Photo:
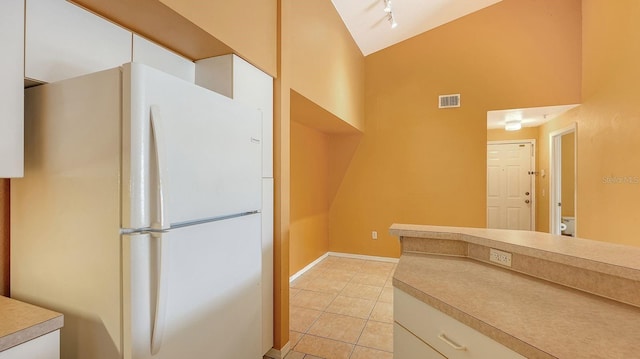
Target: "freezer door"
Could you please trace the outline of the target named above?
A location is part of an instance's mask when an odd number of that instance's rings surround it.
[[[203,359],[213,358],[242,359],[262,358],[261,345],[261,288],[260,213],[236,218],[181,228],[157,235],[124,236],[124,284],[125,358],[140,359],[171,359],[180,358]]]
[[[243,106],[231,99],[144,65],[133,63],[123,66],[123,228],[167,228],[173,225],[260,210],[261,193],[261,115],[258,110]]]

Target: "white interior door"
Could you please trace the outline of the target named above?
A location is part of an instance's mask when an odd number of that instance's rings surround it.
[[[500,144],[487,144],[487,228],[493,228],[504,229],[533,230],[532,207],[534,199],[532,183],[533,161],[533,145],[529,143],[500,143]]]

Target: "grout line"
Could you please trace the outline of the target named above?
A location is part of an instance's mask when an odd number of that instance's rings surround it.
[[[339,269],[354,273],[342,289],[337,292],[329,292],[318,290],[312,290],[301,288],[296,289],[319,293],[331,294],[335,296],[324,309],[320,310],[303,307],[298,307],[319,311],[320,315],[309,325],[296,345],[297,346],[304,336],[311,336],[343,343],[348,344],[353,346],[349,355],[349,359],[353,354],[357,346],[389,353],[393,353],[388,351],[363,345],[359,345],[358,343],[364,332],[369,322],[373,322],[385,324],[389,323],[371,319],[371,316],[376,307],[377,303],[381,303],[380,298],[385,288],[386,283],[393,274],[393,270],[387,275],[387,279],[382,286],[378,286],[362,283],[352,282],[358,273],[366,273],[363,269],[364,264],[355,269]],[[364,320],[364,325],[354,344],[340,340],[334,339],[312,334],[309,334],[309,330],[315,325],[321,316],[326,313]],[[327,310],[339,296],[373,301],[374,303],[366,319],[350,315],[328,312]],[[367,286],[380,288],[380,292],[374,300],[366,298],[352,297],[342,294],[346,288],[351,283]],[[328,256],[324,256],[306,268],[305,266],[305,272],[312,269],[316,265],[323,261]],[[343,256],[339,255],[334,255],[335,257],[350,258],[354,258],[347,255]],[[374,259],[365,259],[365,262],[368,261],[380,262],[380,260]],[[303,353],[303,358],[313,354]],[[330,266],[329,268],[324,268],[324,270],[331,269],[335,269]],[[298,277],[302,276],[304,272],[298,275]],[[328,253],[328,255],[333,255],[333,253]]]

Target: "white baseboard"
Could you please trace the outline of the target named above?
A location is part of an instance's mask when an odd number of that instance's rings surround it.
[[[290,277],[290,284],[296,279],[312,268],[325,258],[329,256],[358,259],[375,261],[379,261],[393,263],[398,263],[399,259],[390,257],[371,256],[367,255],[354,254],[335,252],[327,252],[302,269],[291,276]]]
[[[286,357],[290,350],[290,342],[287,342],[283,347],[283,348],[279,350],[272,348],[265,354],[266,357],[274,359],[282,359]]]
[[[291,276],[290,277],[290,283],[291,283],[307,271],[314,267],[317,264],[328,256],[328,252],[318,258],[308,265],[303,268],[302,269]]]
[[[327,252],[328,255],[331,256],[349,258],[368,260],[394,263],[398,263],[399,259],[399,258],[388,257],[374,256],[355,254],[335,252]]]

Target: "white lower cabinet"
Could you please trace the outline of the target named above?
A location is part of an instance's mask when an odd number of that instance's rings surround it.
[[[4,351],[0,352],[0,359],[60,359],[60,330],[56,330],[49,333],[16,346],[10,348]]]
[[[400,341],[394,341],[394,359],[428,358],[471,359],[524,359],[525,357],[432,307],[401,290],[394,288],[394,320],[397,328],[407,330],[409,334],[399,331],[401,337]],[[435,350],[436,354],[442,354],[442,356],[423,356],[413,353],[422,350],[426,352]],[[405,335],[414,335],[416,340],[409,340]],[[400,348],[404,345],[411,346],[408,348]],[[426,348],[421,348],[420,343]]]
[[[396,322],[394,325],[394,358],[415,359],[447,359],[427,344],[401,326]]]

